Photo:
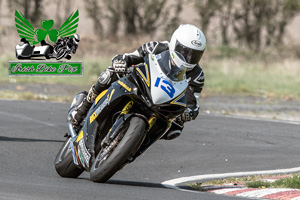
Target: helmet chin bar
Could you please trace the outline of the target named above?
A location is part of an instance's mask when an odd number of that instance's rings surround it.
[[[187,67],[187,71],[191,71],[197,64],[187,64],[186,67]]]

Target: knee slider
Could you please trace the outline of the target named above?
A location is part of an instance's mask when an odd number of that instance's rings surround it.
[[[105,71],[101,73],[98,79],[99,84],[104,85],[102,86],[108,85],[109,81],[110,83],[112,73],[108,70],[105,70]]]

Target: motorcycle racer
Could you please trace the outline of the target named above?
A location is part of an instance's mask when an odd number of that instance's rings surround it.
[[[90,108],[98,95],[99,94],[106,89],[115,81],[119,78],[113,71],[120,72],[125,72],[128,67],[144,62],[144,57],[150,54],[159,54],[164,51],[169,50],[171,53],[176,51],[182,54],[186,61],[187,72],[186,73],[186,77],[189,84],[186,90],[187,107],[184,113],[175,120],[168,132],[164,135],[163,139],[169,140],[177,138],[181,133],[185,122],[193,120],[196,118],[199,112],[199,107],[198,103],[205,79],[203,71],[199,64],[198,64],[204,52],[206,45],[206,40],[205,36],[201,30],[195,26],[190,24],[185,24],[179,26],[172,35],[170,42],[160,42],[154,41],[144,44],[132,53],[126,53],[122,55],[117,55],[112,58],[112,66],[107,68],[104,72],[101,73],[96,84],[91,87],[86,98],[84,100],[71,114],[71,121],[74,126],[79,125],[87,114]]]
[[[80,36],[78,34],[74,34],[73,37],[63,37],[57,40],[56,44],[53,46],[54,48],[55,53],[57,54],[60,49],[68,47],[70,50],[70,52],[64,57],[67,59],[71,59],[71,51],[74,55],[75,54],[78,47],[78,44],[80,40]]]

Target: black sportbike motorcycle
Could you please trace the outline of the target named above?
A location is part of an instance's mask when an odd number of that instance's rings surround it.
[[[151,54],[145,57],[145,63],[138,65],[133,68],[131,73],[121,78],[115,82],[106,90],[99,94],[89,111],[85,119],[79,127],[74,127],[68,118],[68,124],[69,132],[66,140],[60,149],[55,160],[55,169],[60,176],[65,177],[76,178],[84,171],[90,172],[90,177],[93,182],[105,182],[109,179],[119,170],[128,163],[132,162],[155,142],[164,136],[169,129],[175,118],[184,112],[186,105],[185,89],[188,85],[185,76],[186,69],[184,65],[176,66],[171,60],[171,55],[174,59],[174,52],[182,59],[184,59],[182,55],[177,52],[164,51],[160,54],[156,55]],[[81,92],[74,97],[69,114],[81,103],[86,96],[88,92]]]

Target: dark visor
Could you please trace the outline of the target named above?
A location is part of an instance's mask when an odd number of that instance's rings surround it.
[[[187,62],[187,63],[192,64],[197,64],[200,60],[203,54],[203,51],[197,50],[192,49],[183,45],[177,40],[176,43],[175,47],[175,51],[177,51],[182,54],[185,58]]]

